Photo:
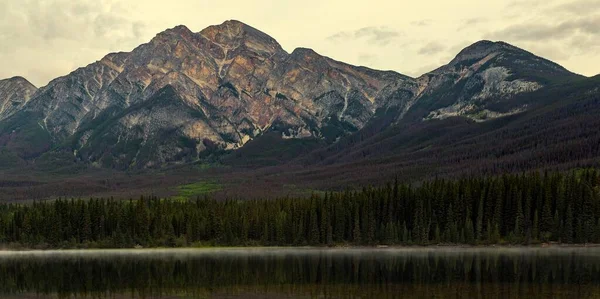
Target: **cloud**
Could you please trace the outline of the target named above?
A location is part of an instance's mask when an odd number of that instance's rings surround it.
[[[114,50],[129,50],[140,43],[146,31],[146,23],[130,18],[131,6],[129,1],[117,0],[3,0],[0,6],[0,59],[4,64],[4,68],[0,72],[0,77],[5,77],[13,75],[21,75],[26,76],[37,85],[42,85],[57,75],[50,76],[44,72],[33,72],[29,74],[13,74],[10,68],[16,69],[16,63],[14,59],[18,54],[31,53],[39,57],[46,57],[58,61],[69,61],[61,67],[53,64],[51,68],[56,70],[61,68],[63,72],[70,72],[74,66],[85,65]],[[49,61],[26,61],[26,65],[19,65],[20,70],[36,70]]]
[[[570,40],[569,44],[572,49],[577,49],[579,54],[583,54],[587,52],[591,52],[600,53],[600,41],[597,37],[587,36],[583,36],[579,35],[574,37]]]
[[[489,35],[492,38],[506,39],[518,41],[539,41],[563,39],[577,34],[581,34],[595,36],[600,36],[600,17],[596,16],[572,19],[560,23],[554,24],[547,23],[543,24],[531,23],[524,23],[510,26],[499,31],[494,32]]]
[[[550,59],[560,61],[565,61],[570,59],[575,55],[588,55],[592,53],[597,53],[600,46],[600,15],[595,14],[591,11],[588,15],[578,14],[569,17],[557,18],[562,21],[554,22],[547,18],[539,20],[526,22],[509,26],[503,29],[489,33],[486,38],[491,39],[502,40],[514,43],[519,43],[537,54]],[[569,14],[574,13],[585,1],[578,1],[557,6],[551,9],[554,11],[558,11]],[[558,12],[553,15],[559,16]]]
[[[429,19],[425,19],[423,20],[415,21],[410,23],[411,25],[419,27],[423,27],[431,25],[433,22],[433,20]]]
[[[554,61],[564,60],[568,60],[570,55],[569,54],[573,52],[571,51],[568,53],[564,51],[560,48],[556,47],[552,44],[546,44],[540,43],[542,44],[534,44],[528,45],[527,50],[537,55],[539,55],[547,59]]]
[[[470,19],[466,19],[462,20],[462,23],[458,29],[459,31],[462,30],[473,27],[477,25],[480,25],[488,22],[488,20],[484,18],[468,18]]]
[[[380,45],[386,45],[401,35],[400,31],[396,31],[386,27],[366,27],[353,31],[342,31],[328,37],[327,39],[330,41],[335,42],[353,40],[359,40],[357,39],[365,40],[370,43],[374,43]]]
[[[534,14],[544,11],[556,0],[514,0],[506,3],[505,9],[502,10],[503,14],[503,19],[507,20],[530,19]]]
[[[376,56],[372,54],[364,53],[360,53],[358,57],[358,62],[364,65],[370,65],[374,63],[376,59]]]
[[[467,26],[470,26],[480,24],[486,22],[487,20],[483,18],[471,18],[463,21],[463,24]]]
[[[437,54],[445,50],[446,48],[443,44],[434,41],[429,43],[422,47],[418,50],[418,54],[423,55],[430,55]]]
[[[542,6],[546,6],[551,3],[555,1],[556,0],[515,0],[508,3],[506,7],[508,9],[516,10],[520,10],[536,8]]]
[[[600,11],[600,1],[596,0],[578,0],[580,1],[575,1],[558,5],[548,10],[551,13],[565,13],[577,15],[586,15]]]

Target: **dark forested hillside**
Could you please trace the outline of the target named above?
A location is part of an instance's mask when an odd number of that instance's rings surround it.
[[[562,83],[515,99],[533,107],[529,111],[484,122],[475,122],[462,117],[454,117],[441,120],[431,120],[419,122],[401,122],[386,128],[381,132],[365,130],[341,140],[336,144],[315,151],[297,160],[304,165],[310,165],[309,170],[296,172],[295,176],[309,180],[309,173],[319,172],[329,179],[327,183],[331,186],[345,182],[380,182],[387,177],[397,175],[404,179],[416,180],[438,176],[483,175],[494,175],[540,169],[569,169],[573,167],[597,166],[600,159],[600,120],[597,116],[600,112],[600,76]]]
[[[152,198],[124,201],[101,199],[79,200],[59,200],[29,205],[0,205],[0,242],[5,246],[48,247],[130,247],[135,245],[150,246],[226,245],[247,245],[422,244],[455,243],[474,244],[495,244],[500,243],[523,244],[535,242],[600,243],[600,172],[593,170],[579,170],[564,174],[558,173],[510,175],[488,178],[468,178],[457,180],[438,179],[426,182],[417,187],[396,182],[382,187],[300,198],[282,198],[274,200],[234,200],[218,201],[205,198],[187,201]]]

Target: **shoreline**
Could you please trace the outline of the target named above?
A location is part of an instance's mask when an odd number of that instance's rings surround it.
[[[334,252],[339,251],[354,252],[393,252],[395,251],[400,252],[404,251],[408,252],[419,250],[428,252],[439,251],[441,252],[446,251],[459,250],[463,251],[478,250],[527,249],[596,249],[600,249],[600,244],[549,244],[515,245],[508,244],[498,245],[477,245],[455,244],[450,244],[446,245],[415,245],[399,246],[395,245],[391,246],[380,245],[372,246],[334,246],[330,247],[320,246],[239,246],[175,247],[152,247],[144,248],[140,247],[130,248],[56,248],[46,249],[24,248],[17,249],[5,248],[0,248],[0,256],[18,253],[24,254],[31,253],[124,253],[152,252],[157,253],[163,252],[168,253],[185,252],[189,253],[234,252],[266,252],[301,251],[308,252],[313,251]]]

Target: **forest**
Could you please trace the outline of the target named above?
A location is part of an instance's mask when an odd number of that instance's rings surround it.
[[[84,199],[63,199],[25,204],[0,204],[0,245],[6,248],[105,248],[211,246],[306,246],[471,244],[475,245],[498,244],[531,244],[543,242],[578,243],[600,243],[600,171],[593,169],[564,172],[537,172],[490,177],[472,177],[457,179],[435,179],[416,185],[405,184],[397,181],[378,187],[365,187],[361,190],[327,193],[304,198],[246,199],[217,200],[205,197],[187,200],[150,197],[126,200],[100,198]]]

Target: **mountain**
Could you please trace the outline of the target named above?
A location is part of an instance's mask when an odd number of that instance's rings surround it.
[[[171,162],[196,160],[199,153],[216,149],[232,150],[241,147],[250,140],[269,130],[277,130],[286,138],[322,138],[333,141],[341,135],[358,130],[364,126],[379,107],[404,106],[416,90],[417,86],[413,79],[393,72],[383,72],[349,65],[321,56],[309,49],[297,49],[288,55],[272,37],[238,21],[228,21],[220,25],[209,27],[195,34],[182,25],[159,34],[148,43],[138,47],[131,52],[110,54],[98,61],[55,80],[39,90],[34,99],[17,115],[5,123],[2,135],[12,134],[13,143],[42,143],[72,150],[81,160],[106,166],[125,168],[133,167],[144,168]],[[171,107],[173,115],[155,112],[149,103],[159,103]],[[39,147],[22,152],[25,157],[40,154]],[[34,134],[19,134],[25,126],[30,131],[41,131]],[[155,100],[165,96],[165,92],[171,97],[168,102]],[[35,120],[24,126],[22,119]]]
[[[36,87],[24,78],[20,77],[14,77],[10,79],[0,80],[0,120],[5,119],[21,109],[31,98],[37,90]]]
[[[454,116],[463,116],[478,121],[514,114],[527,110],[528,103],[519,102],[515,103],[509,101],[520,94],[533,92],[553,83],[579,77],[557,64],[516,47],[503,42],[480,41],[464,49],[448,64],[418,78],[421,92],[419,104],[421,113],[426,112],[425,119],[441,119]]]
[[[117,169],[145,169],[208,160],[235,166],[250,167],[308,165],[327,168],[331,165],[346,165],[348,171],[355,170],[371,158],[374,166],[385,161],[396,169],[411,169],[418,162],[430,168],[442,161],[452,166],[460,160],[457,155],[477,149],[459,143],[469,139],[485,140],[500,128],[520,122],[528,126],[522,119],[563,103],[566,98],[581,98],[578,92],[594,93],[593,88],[581,83],[589,79],[572,73],[555,63],[503,42],[480,41],[464,49],[448,64],[415,79],[392,71],[381,71],[349,65],[318,54],[311,49],[299,48],[288,54],[272,37],[239,21],[227,21],[195,33],[182,25],[157,34],[153,39],[129,52],[112,53],[95,62],[54,80],[37,91],[31,86],[24,92],[11,91],[14,108],[0,119],[0,146],[3,152],[32,162],[56,152],[71,162]],[[507,141],[500,134],[494,142]],[[461,153],[446,151],[460,147]]]

